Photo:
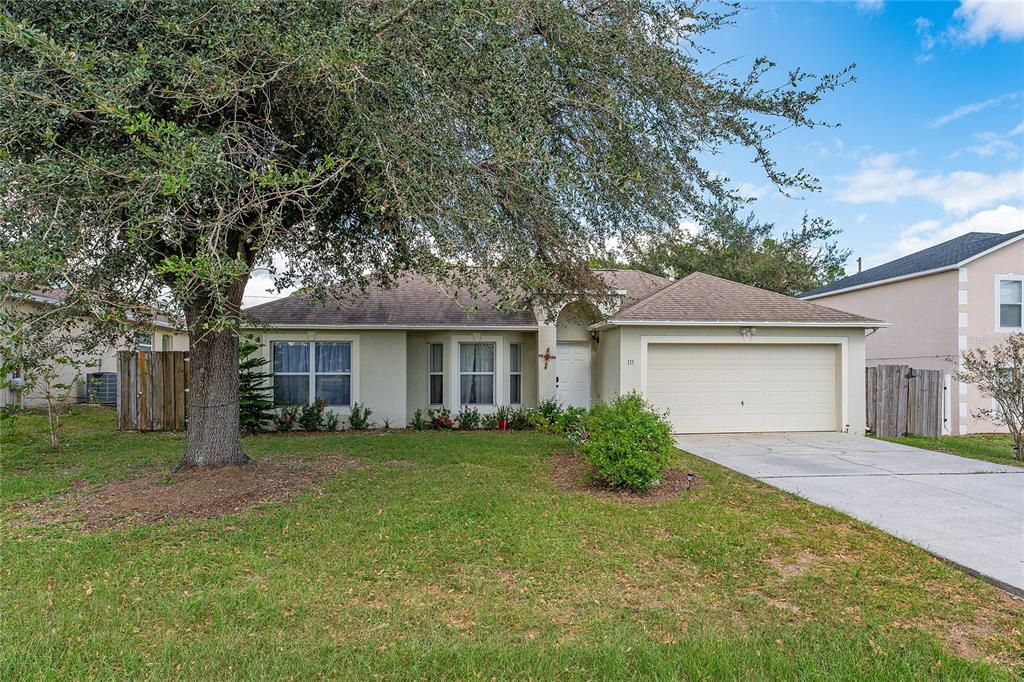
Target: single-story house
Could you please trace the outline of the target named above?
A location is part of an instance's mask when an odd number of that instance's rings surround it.
[[[74,383],[69,395],[70,402],[78,403],[94,401],[112,404],[117,394],[117,353],[122,350],[157,351],[187,351],[189,347],[188,335],[177,322],[158,315],[151,326],[139,327],[137,336],[133,343],[125,343],[118,347],[106,346],[97,349],[92,353],[75,357],[76,366],[66,365],[55,365],[57,370],[56,383]],[[0,406],[17,405],[28,407],[45,403],[39,389],[14,390],[10,381],[20,375],[14,371],[0,386]],[[20,313],[35,312],[46,307],[60,304],[63,299],[63,291],[57,289],[21,295],[10,304]],[[92,385],[87,385],[89,376],[93,378]],[[4,353],[0,347],[0,357]]]
[[[800,294],[800,298],[856,314],[889,320],[893,326],[867,338],[866,365],[903,364],[919,369],[943,370],[945,377],[944,433],[957,434],[1006,431],[1005,427],[974,415],[979,408],[995,408],[992,399],[980,394],[977,388],[953,380],[962,351],[990,347],[1014,334],[1024,332],[1024,229],[1006,234],[972,232],[847,277],[820,288]]]
[[[515,313],[496,309],[493,297],[452,296],[421,276],[407,275],[394,288],[357,291],[337,302],[318,304],[301,294],[246,309],[274,376],[275,400],[282,404],[306,404],[320,397],[344,417],[354,402],[368,405],[377,424],[405,425],[417,409],[446,407],[456,413],[466,404],[488,413],[502,405],[530,407],[551,396],[566,405],[585,407],[636,390],[667,414],[676,432],[841,431],[862,434],[865,428],[864,367],[865,334],[886,324],[876,319],[837,310],[697,272],[675,282],[634,270],[599,270],[616,302],[602,313],[586,301],[564,301],[552,309],[535,306]]]

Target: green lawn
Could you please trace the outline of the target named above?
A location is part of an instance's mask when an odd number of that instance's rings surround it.
[[[1003,464],[1024,465],[1020,460],[1015,459],[1012,447],[1011,437],[1007,434],[975,434],[961,436],[929,437],[913,435],[885,440],[915,447],[944,452],[971,458]]]
[[[27,525],[19,505],[67,490],[77,481],[97,482],[172,466],[182,442],[178,435],[115,433],[112,413],[88,410],[70,419],[66,446],[58,455],[48,452],[39,415],[4,421],[0,582],[0,679],[113,678],[243,679],[510,679],[1010,679],[1024,668],[1024,615],[1021,602],[877,530],[686,454],[681,465],[697,472],[704,486],[673,502],[633,505],[562,491],[549,482],[548,453],[567,445],[557,437],[533,433],[413,433],[262,437],[246,440],[246,450],[256,458],[316,457],[344,453],[363,464],[343,471],[320,492],[216,521],[168,522],[119,530],[84,532],[73,525]]]

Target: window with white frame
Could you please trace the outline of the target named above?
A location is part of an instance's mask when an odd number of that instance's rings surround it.
[[[272,343],[272,365],[274,377],[274,403],[281,405],[307,405],[318,399],[323,400],[328,406],[347,406],[351,404],[351,385],[352,379],[351,342],[308,342],[280,341]]]
[[[173,348],[173,341],[171,335],[167,334],[161,334],[161,351],[171,351]]]
[[[153,338],[152,334],[147,333],[143,333],[139,335],[137,343],[138,345],[138,351],[143,351],[147,352],[153,350]]]
[[[514,405],[521,404],[522,400],[522,344],[518,343],[511,343],[509,347],[510,352],[509,357],[509,403]]]
[[[429,404],[434,405],[441,405],[444,401],[444,346],[440,343],[432,343],[428,345],[428,360]]]
[[[495,393],[495,343],[459,343],[460,356],[460,403],[466,405],[493,405]]]
[[[1020,329],[1024,324],[1024,276],[1011,278],[1005,277],[999,278],[997,294],[998,300],[998,326],[1002,329]]]

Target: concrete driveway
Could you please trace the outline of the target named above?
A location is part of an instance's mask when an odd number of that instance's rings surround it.
[[[777,433],[773,434],[684,435],[676,436],[679,448],[808,499],[846,513],[916,545],[1024,597],[1024,468],[990,463],[841,433]]]

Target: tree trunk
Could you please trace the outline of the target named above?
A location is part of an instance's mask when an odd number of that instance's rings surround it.
[[[250,461],[241,448],[239,406],[239,339],[237,330],[211,331],[204,328],[212,313],[212,302],[199,301],[185,309],[190,341],[190,380],[185,451],[178,468],[244,465]],[[227,294],[233,313],[238,312],[248,275],[230,286]]]

